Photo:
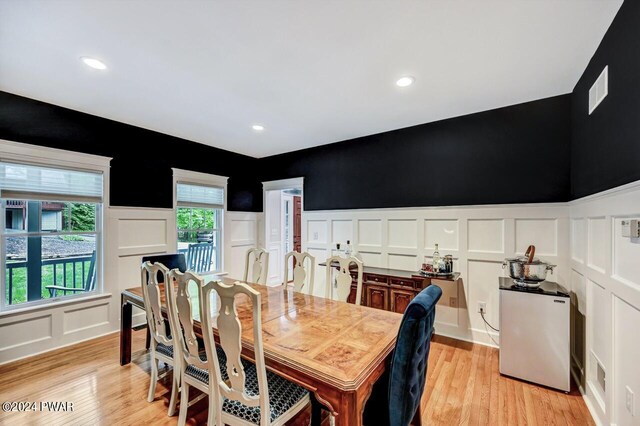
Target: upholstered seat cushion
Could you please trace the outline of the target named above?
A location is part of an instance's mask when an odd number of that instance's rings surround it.
[[[165,345],[161,343],[157,343],[156,350],[156,352],[171,358],[173,357],[173,346],[171,345]]]
[[[308,391],[301,387],[273,373],[267,371],[267,377],[269,393],[270,417],[272,423],[308,395]],[[260,407],[249,407],[237,401],[233,401],[225,398],[223,405],[223,411],[226,413],[257,425],[260,424]],[[246,380],[245,384],[247,394],[252,396],[259,395],[257,375],[255,365],[251,364],[248,368],[245,366]]]
[[[305,389],[273,373],[267,371],[267,377],[269,393],[270,413],[271,422],[281,416],[305,397],[309,394]],[[235,416],[257,425],[260,423],[260,407],[249,407],[237,401],[233,401],[225,398],[223,405],[223,411],[228,414]],[[247,394],[253,396],[258,395],[259,393],[257,374],[255,365],[243,359],[241,359],[245,372],[246,378],[245,385]],[[208,371],[189,365],[185,371],[186,374],[199,380],[206,384],[210,383]],[[224,352],[220,347],[216,347],[223,380],[228,380],[225,364],[226,364],[226,356]]]
[[[197,367],[193,365],[189,365],[185,370],[185,374],[197,379],[202,382],[208,385],[209,381],[209,375],[208,371]],[[223,380],[227,380],[228,376],[224,367],[226,363],[226,355],[222,348],[216,345],[216,349],[221,370]],[[206,362],[206,355],[203,351],[201,354],[201,359]],[[244,365],[244,360],[242,360],[242,361]]]

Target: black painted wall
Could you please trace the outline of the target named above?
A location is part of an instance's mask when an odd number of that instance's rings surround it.
[[[262,180],[269,180],[303,176],[305,180],[304,210],[437,206],[510,203],[561,202],[569,200],[570,181],[571,95],[564,95],[546,99],[450,119],[261,159]]]
[[[81,152],[112,157],[110,196],[111,205],[118,206],[160,207],[169,208],[173,207],[172,167],[231,177],[228,184],[228,209],[240,211],[262,211],[261,185],[252,173],[257,167],[257,159],[118,122],[7,93],[0,91],[0,139],[8,140]]]
[[[634,181],[640,180],[640,1],[627,0],[623,4],[592,59],[576,86],[572,95],[572,150],[571,198],[575,199]],[[609,68],[609,94],[592,114],[588,115],[588,91],[607,64]]]

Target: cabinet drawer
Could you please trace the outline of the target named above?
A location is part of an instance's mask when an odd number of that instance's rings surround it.
[[[390,284],[393,286],[398,286],[403,287],[414,288],[415,284],[414,280],[410,279],[392,278],[394,277],[390,278]]]
[[[388,277],[380,275],[370,274],[364,274],[363,279],[367,282],[378,284],[387,284],[388,282]]]

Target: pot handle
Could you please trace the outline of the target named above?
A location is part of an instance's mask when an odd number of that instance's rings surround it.
[[[554,268],[558,265],[547,265],[546,270],[551,271],[552,275],[553,274]]]
[[[527,249],[524,256],[528,258],[528,263],[532,263],[534,258],[535,252],[535,247],[534,245],[530,245]]]

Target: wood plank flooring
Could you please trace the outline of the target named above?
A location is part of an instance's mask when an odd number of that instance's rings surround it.
[[[169,381],[159,383],[154,403],[146,403],[150,365],[147,354],[143,352],[145,331],[133,331],[134,360],[126,367],[119,366],[118,333],[9,364],[0,367],[0,401],[65,401],[73,403],[73,411],[61,412],[0,412],[0,424],[41,425],[137,425],[146,424],[177,425],[177,417],[168,418],[167,413]],[[594,424],[578,391],[574,389],[569,395],[501,376],[498,371],[498,350],[487,347],[436,336],[431,347],[427,385],[422,403],[423,424],[430,425],[590,425]],[[205,424],[207,403],[205,398],[189,410],[188,425]],[[309,412],[307,410],[293,422],[300,425],[307,424]]]

